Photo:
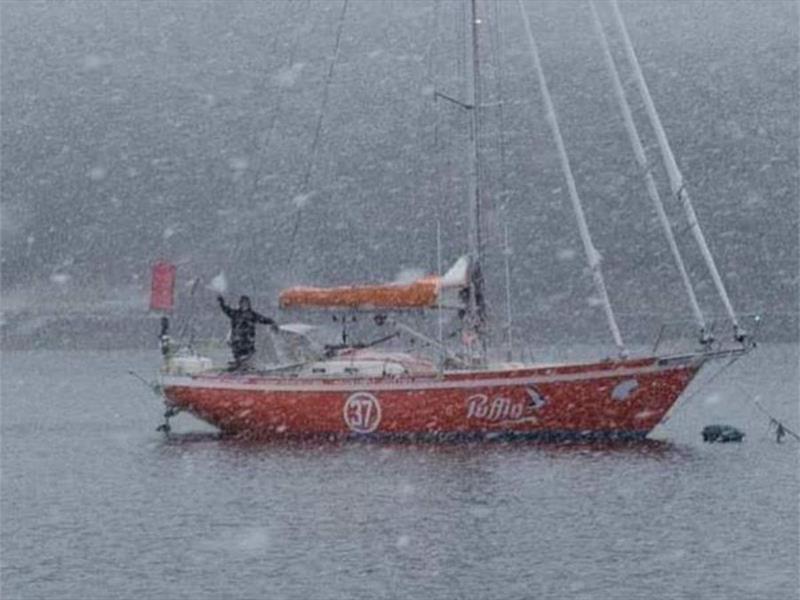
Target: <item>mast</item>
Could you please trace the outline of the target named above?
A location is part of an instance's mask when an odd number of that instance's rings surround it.
[[[469,211],[469,246],[470,262],[469,285],[470,295],[467,310],[468,327],[479,340],[481,362],[485,362],[486,352],[486,342],[483,336],[485,332],[486,309],[481,266],[483,257],[481,200],[479,134],[481,101],[480,80],[480,59],[478,31],[479,20],[477,10],[477,0],[470,0],[470,52],[472,69],[467,77],[467,106],[470,112],[470,154]]]
[[[477,24],[478,25],[476,0],[470,0],[470,51],[472,68],[467,78],[467,103],[470,110],[470,187],[469,191],[470,211],[470,225],[469,238],[471,258],[478,264],[482,256],[480,218],[480,196],[478,130],[479,125],[478,116],[480,89],[479,91],[480,73]]]

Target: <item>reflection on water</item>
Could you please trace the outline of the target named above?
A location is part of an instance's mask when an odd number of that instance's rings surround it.
[[[663,440],[613,441],[575,441],[552,443],[526,439],[521,439],[510,442],[490,438],[482,441],[472,440],[428,440],[424,441],[405,439],[400,437],[387,440],[380,438],[337,439],[255,438],[226,435],[216,431],[187,431],[165,435],[163,441],[166,446],[210,442],[219,442],[220,449],[231,448],[241,448],[267,452],[284,450],[302,453],[312,453],[318,450],[329,451],[344,447],[379,446],[382,451],[407,448],[410,452],[426,451],[448,454],[475,451],[484,454],[493,450],[501,451],[522,452],[532,449],[545,452],[550,451],[561,453],[603,453],[607,452],[650,453],[663,451],[673,447],[670,442]]]
[[[775,444],[763,416],[749,403],[754,393],[777,416],[796,426],[797,349],[793,346],[761,349],[758,361],[737,363],[728,379],[713,384],[679,408],[659,432],[659,441],[620,444],[446,443],[253,441],[223,437],[185,415],[177,418],[169,438],[155,432],[162,408],[135,379],[119,375],[132,367],[143,373],[154,367],[158,357],[134,353],[6,353],[2,367],[2,597],[7,598],[76,598],[137,597],[200,598],[597,597],[653,598],[662,596],[747,598],[789,597],[797,591],[798,532],[798,444]],[[703,445],[699,431],[710,422],[727,422],[748,432],[743,444]]]

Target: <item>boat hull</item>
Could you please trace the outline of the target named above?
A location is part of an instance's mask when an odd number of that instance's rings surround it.
[[[600,440],[627,440],[644,438],[665,416],[705,362],[702,357],[690,356],[676,359],[647,358],[561,366],[449,373],[419,377],[387,377],[367,379],[288,378],[230,373],[201,374],[190,376],[163,376],[162,385],[168,405],[188,411],[226,433],[263,437],[393,438],[434,439],[526,438],[556,441],[571,439]]]

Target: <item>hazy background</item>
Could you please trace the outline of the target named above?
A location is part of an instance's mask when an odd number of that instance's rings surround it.
[[[445,263],[466,252],[467,113],[433,95],[434,90],[464,100],[466,2],[348,0],[299,2],[3,1],[0,109],[2,120],[2,332],[6,346],[137,345],[154,335],[146,313],[150,263],[160,257],[179,263],[179,292],[185,296],[188,280],[225,274],[231,294],[250,293],[266,313],[275,305],[277,291],[286,284],[336,284],[393,279],[404,271],[436,272],[436,220],[441,222]],[[764,313],[767,338],[796,340],[798,303],[798,2],[797,1],[620,2],[630,33],[710,244],[737,311]],[[493,315],[503,321],[502,226],[509,225],[517,337],[538,343],[608,339],[602,311],[597,307],[515,2],[480,3],[484,103],[480,147],[484,159],[487,257]],[[646,339],[665,321],[689,317],[688,305],[630,149],[585,2],[528,2],[529,11],[591,229],[625,336]],[[723,312],[678,206],[666,201],[706,311]],[[640,101],[630,96],[665,196],[666,181]],[[210,291],[202,287],[194,300],[197,314],[222,328]],[[628,91],[634,92],[615,27],[608,28]],[[598,3],[604,23],[613,25],[608,4]]]

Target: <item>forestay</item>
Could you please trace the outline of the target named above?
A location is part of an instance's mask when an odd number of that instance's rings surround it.
[[[626,98],[617,68],[611,53],[606,35],[595,6],[594,0],[589,0],[595,30],[603,48],[604,58],[612,80],[614,90],[623,118],[626,130],[638,164],[644,175],[647,190],[655,209],[688,296],[692,311],[700,329],[702,343],[710,342],[712,338],[708,333],[707,325],[701,310],[694,290],[662,202],[635,123],[630,106]]]
[[[625,24],[616,0],[611,0],[611,4],[616,21],[621,32],[627,57],[634,74],[637,85],[644,102],[648,116],[655,131],[661,153],[670,181],[672,192],[682,205],[687,217],[688,223],[700,249],[722,302],[734,327],[734,335],[737,341],[743,342],[747,337],[740,327],[726,289],[710,251],[699,223],[681,173],[678,167],[665,132],[643,75]]]
[[[547,116],[557,148],[563,173],[566,180],[571,200],[588,264],[592,273],[596,289],[600,297],[614,341],[620,353],[624,355],[626,351],[608,295],[601,267],[601,257],[592,242],[585,216],[559,126],[555,110],[549,91],[528,15],[523,6],[522,0],[518,0],[518,3],[536,70]]]

